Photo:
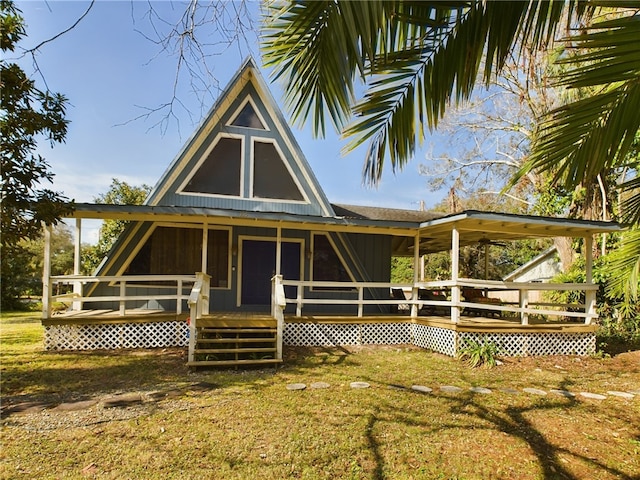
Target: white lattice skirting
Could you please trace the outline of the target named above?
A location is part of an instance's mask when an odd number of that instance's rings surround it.
[[[595,332],[581,333],[541,332],[531,333],[489,333],[459,332],[443,328],[418,324],[406,323],[371,324],[325,324],[291,323],[285,325],[283,344],[290,346],[327,346],[385,344],[410,344],[450,356],[456,356],[459,350],[465,346],[467,340],[483,343],[491,342],[499,347],[501,355],[508,356],[575,355],[589,355],[595,353],[596,341]]]
[[[556,355],[578,355],[582,356],[594,354],[596,350],[596,337],[595,332],[579,333],[498,333],[459,332],[458,337],[458,347],[463,349],[467,340],[483,343],[494,343],[498,348],[501,355],[510,356],[533,356]]]
[[[332,346],[386,344],[406,344],[411,343],[411,325],[407,323],[361,324],[322,324],[300,323],[289,323],[285,325],[283,344],[290,346]]]
[[[412,325],[413,335],[413,344],[420,347],[450,356],[456,356],[456,332],[452,330],[418,324]]]
[[[56,325],[45,326],[44,339],[44,346],[46,350],[84,350],[107,349],[151,348],[162,347],[181,347],[188,346],[188,337],[189,329],[185,321],[170,321],[168,322],[130,323],[118,324]]]
[[[596,352],[595,332],[581,333],[541,332],[531,333],[492,333],[462,332],[408,322],[404,323],[338,324],[291,323],[285,324],[283,344],[290,346],[398,345],[411,344],[453,357],[470,341],[495,344],[500,350],[500,355],[511,356],[571,355],[590,355]],[[187,347],[189,330],[186,322],[177,321],[140,323],[69,325],[45,325],[44,346],[46,350],[77,350]]]

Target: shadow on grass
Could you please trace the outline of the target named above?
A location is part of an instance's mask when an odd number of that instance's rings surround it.
[[[456,422],[452,421],[435,427],[425,422],[415,421],[421,416],[417,407],[414,416],[411,411],[398,412],[396,405],[389,403],[383,406],[379,405],[365,416],[366,424],[364,435],[376,465],[371,478],[379,480],[392,477],[385,475],[385,464],[378,439],[374,432],[377,422],[395,422],[410,427],[423,427],[430,434],[437,435],[448,430],[466,429],[471,432],[482,428],[503,433],[524,442],[535,456],[541,472],[541,478],[550,480],[558,479],[578,480],[585,477],[572,473],[567,467],[561,456],[572,457],[589,465],[593,472],[593,477],[606,473],[619,479],[630,480],[638,478],[606,464],[593,456],[589,457],[566,447],[554,445],[527,417],[529,413],[562,410],[565,415],[573,409],[582,405],[575,397],[565,397],[532,399],[530,404],[522,406],[506,406],[502,408],[493,408],[482,404],[483,395],[467,391],[456,394],[427,394],[394,384],[386,384],[388,388],[399,391],[437,403],[440,411],[447,411]],[[568,390],[572,382],[562,381],[556,390]],[[480,420],[486,425],[479,428],[476,420]],[[467,418],[468,422],[460,424],[459,419]]]

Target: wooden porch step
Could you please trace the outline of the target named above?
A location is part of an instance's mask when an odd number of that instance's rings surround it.
[[[187,365],[191,367],[204,366],[225,366],[246,365],[273,364],[282,363],[282,360],[278,359],[267,359],[251,360],[227,360],[217,361],[213,360],[203,361],[197,361],[187,362]]]
[[[273,337],[266,337],[262,338],[215,338],[217,339],[198,338],[195,343],[210,343],[214,344],[219,343],[258,343],[275,342],[277,338]]]
[[[198,332],[209,333],[276,333],[278,329],[269,327],[263,328],[198,328]]]
[[[273,353],[278,349],[269,347],[270,348],[238,348],[204,349],[195,349],[194,352],[195,354],[228,353]]]
[[[249,328],[272,327],[276,327],[277,322],[273,317],[266,315],[249,315],[243,316],[219,314],[210,314],[196,320],[196,328],[223,328],[227,327],[232,328]]]

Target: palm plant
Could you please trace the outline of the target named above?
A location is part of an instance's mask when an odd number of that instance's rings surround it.
[[[311,118],[315,134],[324,134],[327,114],[333,126],[350,139],[346,152],[368,141],[364,167],[364,180],[375,185],[381,178],[386,160],[393,170],[402,168],[413,156],[426,130],[435,128],[449,105],[468,100],[479,78],[487,85],[499,73],[508,56],[554,42],[564,30],[571,33],[562,40],[568,47],[578,43],[583,53],[565,61],[574,62],[558,81],[567,87],[599,86],[597,94],[570,103],[541,119],[541,131],[533,141],[531,162],[521,171],[553,169],[557,181],[570,188],[606,169],[623,167],[640,125],[640,20],[637,1],[551,1],[533,0],[517,2],[467,1],[322,1],[272,2],[263,35],[263,54],[266,65],[274,68],[273,76],[284,83],[286,102],[295,122],[302,124]],[[635,175],[621,187],[630,193],[624,206],[625,220],[636,223],[640,222],[640,184],[636,163],[626,165]],[[627,242],[627,258],[637,259],[626,271],[639,270],[640,242],[637,235]],[[617,12],[615,17],[599,20],[602,10]],[[358,83],[364,85],[364,94],[357,99]]]

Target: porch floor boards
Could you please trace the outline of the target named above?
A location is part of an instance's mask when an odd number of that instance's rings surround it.
[[[403,323],[408,322],[459,331],[474,332],[502,332],[506,333],[529,332],[592,332],[597,330],[597,325],[574,322],[553,321],[531,318],[528,325],[522,325],[518,318],[500,318],[462,315],[458,323],[453,324],[447,316],[422,316],[414,317],[405,314],[371,315],[360,317],[353,315],[309,315],[297,316],[285,313],[285,323],[308,323],[331,324],[360,323]],[[131,309],[123,316],[116,310],[88,310],[65,312],[41,321],[43,325],[68,325],[158,322],[169,321],[186,321],[188,313],[177,314],[173,312],[154,310],[137,310]],[[198,328],[276,328],[276,321],[270,314],[250,312],[214,312],[197,321]]]
[[[92,324],[136,323],[155,322],[178,321],[185,321],[189,315],[188,313],[177,314],[176,312],[169,312],[162,310],[138,309],[130,309],[125,312],[125,315],[121,315],[119,310],[108,310],[85,310],[61,312],[52,316],[47,319],[42,319],[42,325],[73,325]]]

